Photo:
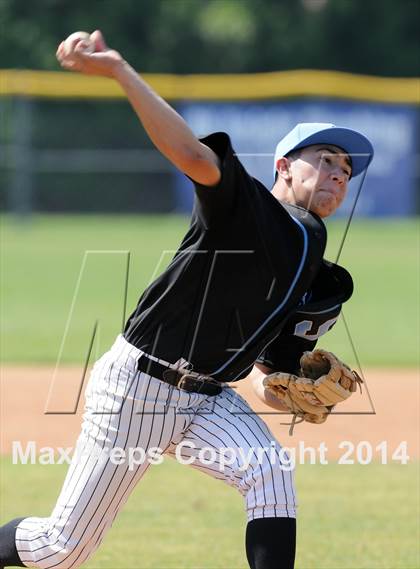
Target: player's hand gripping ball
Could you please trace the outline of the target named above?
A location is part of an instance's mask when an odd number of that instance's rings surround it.
[[[61,44],[63,57],[70,61],[75,51],[80,52],[86,54],[91,54],[95,52],[95,43],[91,38],[88,32],[81,31],[77,31],[68,36],[65,41]]]
[[[120,54],[106,45],[104,38],[100,30],[96,30],[89,35],[87,32],[79,31],[72,34],[58,46],[56,55],[59,62],[63,68],[91,75],[110,77],[114,77],[116,70],[120,68],[124,61]]]

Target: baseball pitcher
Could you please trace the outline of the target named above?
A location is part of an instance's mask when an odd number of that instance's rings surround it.
[[[59,45],[56,57],[64,68],[77,72],[111,78],[120,85],[155,147],[191,180],[195,198],[190,227],[166,270],[144,291],[113,346],[95,363],[86,389],[83,422],[74,457],[53,511],[45,518],[29,516],[13,520],[0,529],[0,566],[23,566],[47,569],[68,569],[82,566],[100,545],[112,523],[151,464],[146,461],[130,469],[126,462],[112,460],[112,449],[161,449],[162,454],[184,460],[203,473],[222,480],[242,494],[247,520],[245,547],[251,569],[286,569],[294,567],[296,531],[296,492],[289,458],[261,418],[252,412],[246,401],[228,384],[249,377],[259,398],[274,407],[291,412],[291,418],[319,423],[326,420],[332,408],[351,394],[362,380],[330,353],[313,349],[319,337],[334,325],[353,288],[349,272],[323,258],[327,236],[323,219],[336,211],[345,198],[349,180],[365,171],[374,153],[368,138],[354,130],[325,123],[300,123],[289,134],[280,133],[274,156],[274,184],[271,191],[247,172],[235,154],[228,134],[219,131],[199,140],[178,113],[159,96],[116,51],[107,46],[99,30],[90,34],[78,32]],[[202,449],[212,449],[213,463],[203,459]],[[280,460],[274,461],[268,449],[285,458],[288,468]]]

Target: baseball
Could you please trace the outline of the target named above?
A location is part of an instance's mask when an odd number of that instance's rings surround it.
[[[67,57],[73,52],[75,47],[79,41],[83,41],[85,45],[82,51],[86,54],[94,53],[95,49],[94,43],[91,39],[89,33],[82,31],[77,31],[68,36],[64,43],[63,50],[64,48],[64,53]]]

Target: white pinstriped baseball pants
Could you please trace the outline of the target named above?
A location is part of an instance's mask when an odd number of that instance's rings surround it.
[[[68,569],[82,566],[97,548],[132,491],[150,465],[148,459],[133,465],[126,461],[110,460],[110,450],[119,448],[129,454],[129,449],[161,449],[165,454],[192,461],[192,466],[237,488],[245,500],[248,520],[265,517],[295,517],[296,502],[292,470],[281,468],[281,460],[273,461],[272,451],[281,452],[281,448],[261,418],[252,412],[247,403],[231,388],[224,389],[220,395],[213,397],[180,390],[137,370],[137,362],[142,353],[119,336],[112,348],[95,363],[87,388],[84,419],[74,455],[61,492],[53,511],[48,518],[27,517],[19,525],[16,532],[16,547],[22,562],[29,567]],[[223,449],[235,449],[235,453],[222,469],[221,457]],[[201,449],[212,449],[212,461],[202,453]],[[242,455],[237,452],[240,447],[243,451]]]

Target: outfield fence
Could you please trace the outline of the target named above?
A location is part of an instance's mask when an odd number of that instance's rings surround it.
[[[0,140],[0,208],[24,216],[34,211],[67,212],[189,212],[192,204],[191,183],[182,176],[154,149],[116,83],[108,79],[54,71],[4,70],[0,72],[0,110],[2,121]],[[235,75],[144,75],[145,79],[182,113],[198,136],[217,130],[224,130],[230,133],[235,149],[250,172],[270,187],[273,150],[279,138],[297,122],[309,121],[332,122],[360,129],[372,139],[376,152],[358,207],[359,214],[370,216],[397,215],[401,216],[419,213],[419,175],[418,112],[420,100],[420,80],[416,78],[385,78],[326,71],[298,70],[285,72]],[[394,199],[398,184],[398,200]]]

